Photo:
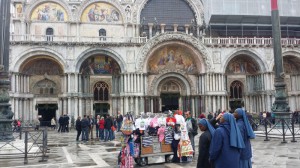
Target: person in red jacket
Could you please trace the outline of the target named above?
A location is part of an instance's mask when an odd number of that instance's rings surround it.
[[[99,137],[101,142],[101,140],[104,140],[104,129],[105,121],[103,115],[99,121],[99,125],[98,123],[99,127],[100,137]]]

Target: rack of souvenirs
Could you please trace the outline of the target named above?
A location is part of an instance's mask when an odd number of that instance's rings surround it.
[[[164,114],[157,113],[153,114],[154,113],[143,113],[136,118],[131,115],[131,113],[127,113],[124,117],[123,126],[122,124],[121,130],[123,134],[122,141],[122,149],[119,156],[119,164],[121,168],[129,168],[133,167],[133,161],[134,161],[141,166],[144,166],[148,164],[148,157],[157,156],[165,156],[165,162],[173,162],[171,157],[175,154],[173,150],[177,150],[176,153],[180,160],[191,161],[193,156],[193,150],[189,138],[187,130],[187,125],[182,115],[180,116],[175,116],[180,114],[176,113],[174,116],[172,113]],[[172,147],[172,142],[174,146],[174,140],[179,141],[177,148]]]

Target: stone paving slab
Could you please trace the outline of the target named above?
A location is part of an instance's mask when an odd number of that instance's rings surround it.
[[[118,141],[105,142],[101,142],[98,140],[92,140],[88,142],[76,142],[75,139],[76,134],[74,130],[69,133],[58,133],[55,131],[49,131],[48,140],[49,153],[48,154],[48,162],[39,162],[40,158],[29,159],[27,165],[24,165],[24,159],[6,159],[0,160],[0,167],[33,168],[57,168],[74,167],[97,168],[117,168],[117,157],[120,149]],[[258,137],[252,141],[253,155],[252,163],[253,161],[253,168],[300,168],[300,139],[297,138],[298,142],[292,143],[289,138],[286,143],[281,143],[282,139],[270,139],[270,141],[264,141],[264,137]],[[195,168],[197,163],[195,158],[194,161],[189,163],[167,163],[151,164],[144,167],[145,168]],[[199,134],[195,139],[196,149],[198,146]],[[120,133],[117,133],[117,140],[120,135]],[[135,164],[135,168],[139,168],[139,166]],[[197,152],[196,153],[196,159],[197,157]]]

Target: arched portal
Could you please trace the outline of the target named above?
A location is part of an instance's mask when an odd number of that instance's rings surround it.
[[[62,65],[58,61],[53,58],[49,56],[35,56],[29,58],[22,63],[19,70],[19,74],[15,80],[17,84],[16,92],[23,93],[29,93],[33,94],[36,104],[34,104],[35,108],[38,112],[34,117],[38,115],[42,126],[51,126],[50,122],[53,117],[55,118],[59,116],[58,107],[58,95],[62,93],[62,78],[63,72]],[[32,115],[25,113],[29,112],[22,109],[20,109],[18,114],[23,121],[28,120],[32,120],[32,118],[28,118]],[[28,101],[31,102],[30,98]],[[22,118],[26,116],[27,118]],[[29,102],[24,103],[25,104]]]
[[[257,103],[250,103],[250,101],[257,100],[261,97],[262,92],[264,83],[263,84],[264,77],[261,72],[263,68],[259,66],[261,65],[252,57],[244,54],[240,54],[232,58],[228,63],[226,67],[225,74],[227,78],[227,90],[229,101],[229,107],[233,110],[239,107],[243,107],[245,106],[247,110],[251,109],[258,110],[262,110],[262,106]]]
[[[110,111],[111,103],[112,105],[112,100],[110,95],[112,94],[116,95],[120,93],[120,76],[121,70],[119,65],[116,60],[109,56],[105,54],[94,54],[89,57],[85,60],[84,60],[79,69],[81,76],[79,86],[80,84],[80,90],[83,94],[84,98],[88,99],[92,99],[91,103],[93,112],[90,111],[86,112],[96,115],[100,115],[104,116]],[[91,108],[85,107],[86,110]]]
[[[170,110],[178,110],[181,106],[179,100],[180,102],[180,95],[183,95],[184,90],[186,90],[184,85],[182,81],[181,82],[178,78],[170,77],[168,78],[166,78],[160,82],[157,88],[157,91],[159,95],[161,101],[159,111],[163,111],[162,112]]]

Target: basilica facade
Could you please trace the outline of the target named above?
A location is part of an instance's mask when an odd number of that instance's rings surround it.
[[[240,5],[240,8],[247,7],[247,13],[240,9],[238,4],[231,4],[232,11],[226,12],[230,7],[224,5],[225,0],[220,4],[212,0],[31,0],[12,0],[12,4],[9,69],[11,84],[10,97],[15,119],[32,120],[39,115],[46,121],[65,113],[74,118],[88,114],[99,115],[131,112],[135,114],[142,112],[157,112],[180,109],[184,111],[190,110],[197,117],[200,113],[228,109],[243,105],[248,112],[256,113],[271,110],[275,95],[274,84],[274,62],[271,33],[270,12],[270,4],[258,5],[259,9],[264,8],[267,13],[255,13],[253,17],[248,10],[248,5]],[[299,24],[288,16],[300,17],[298,13],[287,13],[282,19],[286,25],[282,30],[283,61],[285,72],[289,105],[292,111],[300,110],[300,53]]]

